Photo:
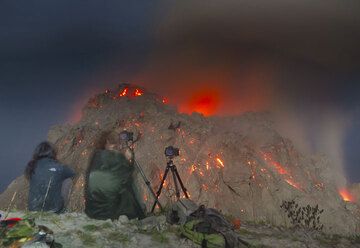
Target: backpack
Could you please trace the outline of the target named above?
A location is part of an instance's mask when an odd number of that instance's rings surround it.
[[[206,208],[202,205],[188,217],[188,221],[181,227],[181,231],[183,235],[194,241],[195,243],[200,244],[204,247],[217,247],[229,248],[240,247],[247,247],[250,245],[245,241],[241,240],[237,233],[235,232],[233,226],[225,218],[220,212],[215,209],[210,208]]]
[[[224,237],[220,234],[214,231],[209,229],[209,233],[200,232],[199,229],[198,231],[200,225],[204,223],[202,220],[191,220],[186,223],[180,227],[180,230],[182,234],[183,235],[197,244],[207,248],[225,248],[226,246],[226,242]],[[200,228],[203,230],[204,226]]]

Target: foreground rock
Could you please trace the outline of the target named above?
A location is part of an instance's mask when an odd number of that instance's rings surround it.
[[[334,183],[339,176],[338,172],[333,170],[329,161],[324,157],[313,157],[308,154],[301,154],[294,146],[292,142],[281,135],[281,130],[276,130],[269,115],[264,113],[248,113],[237,117],[217,118],[207,118],[198,114],[189,115],[177,113],[176,109],[163,103],[159,97],[144,90],[133,97],[136,87],[121,85],[117,88],[100,94],[89,100],[83,111],[83,118],[77,124],[56,126],[49,131],[48,139],[56,145],[60,161],[72,167],[78,174],[70,199],[70,211],[84,212],[84,180],[88,165],[94,150],[99,147],[106,133],[125,129],[137,133],[142,133],[141,139],[135,144],[136,159],[142,166],[153,187],[157,188],[166,165],[163,148],[170,145],[180,148],[181,154],[174,162],[192,198],[196,203],[219,209],[225,214],[231,215],[246,221],[270,223],[275,226],[285,226],[290,227],[295,224],[281,206],[286,201],[295,201],[298,206],[305,208],[309,206],[323,210],[319,216],[319,222],[316,228],[323,226],[323,231],[333,234],[351,235],[360,232],[359,204],[346,202],[340,197],[338,185]],[[0,208],[7,208],[15,192],[18,192],[11,207],[22,210],[26,209],[27,183],[23,177],[18,177],[0,197]],[[175,197],[173,184],[169,179],[160,199],[163,205],[173,202]],[[141,189],[147,208],[150,209],[153,201],[147,190],[141,177],[137,175],[137,184]]]
[[[12,212],[9,217],[34,217],[37,225],[43,225],[53,230],[56,242],[62,244],[64,248],[81,247],[92,247],[117,248],[122,247],[135,248],[139,247],[154,248],[160,247],[169,248],[199,248],[201,247],[184,238],[179,233],[178,226],[171,226],[165,222],[165,216],[158,216],[150,217],[142,221],[133,220],[129,221],[126,216],[122,216],[116,221],[102,221],[90,219],[83,214],[73,213],[68,213],[59,215],[44,213],[41,217],[39,213]],[[283,247],[296,248],[309,247],[313,248],[322,247],[360,247],[360,240],[359,236],[345,237],[338,235],[328,235],[318,232],[313,232],[274,227],[265,223],[255,224],[250,222],[242,225],[238,232],[242,239],[250,243],[254,247]]]

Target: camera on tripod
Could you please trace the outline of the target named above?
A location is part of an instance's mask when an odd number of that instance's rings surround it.
[[[132,141],[134,140],[133,136],[134,138],[134,134],[133,132],[125,131],[127,130],[123,131],[119,134],[119,136],[120,140],[125,141]]]
[[[165,148],[165,156],[171,158],[173,158],[180,155],[179,150],[179,148],[176,148],[172,146],[169,146]]]
[[[174,182],[176,196],[179,201],[180,197],[180,191],[178,183],[179,184],[180,184],[181,189],[183,192],[185,197],[189,199],[189,196],[187,192],[187,190],[184,185],[177,170],[176,166],[173,162],[173,158],[180,155],[179,150],[179,148],[176,148],[172,146],[169,146],[165,148],[165,156],[169,159],[158,190],[155,196],[155,201],[152,207],[151,212],[153,213],[157,204],[159,204],[159,197],[164,186],[164,183],[166,179],[169,172],[170,171],[171,171],[173,178],[173,184]]]

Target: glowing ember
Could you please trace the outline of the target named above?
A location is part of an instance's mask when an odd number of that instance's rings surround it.
[[[292,179],[285,179],[286,182],[290,185],[300,190],[301,190],[303,189],[299,186],[301,185],[299,185],[291,180]]]
[[[283,176],[285,181],[290,185],[295,188],[299,190],[303,190],[300,184],[294,181],[292,176],[288,170],[284,168],[284,166],[280,163],[276,161],[275,162],[269,153],[262,153],[264,159],[267,163],[269,165],[275,168],[278,173],[279,174]]]
[[[119,96],[122,97],[127,95],[129,89],[126,87],[126,89],[125,87],[123,91],[119,93]]]
[[[196,166],[197,165],[193,164],[190,169],[190,174],[191,174],[196,170]]]
[[[134,94],[134,96],[141,96],[145,93],[140,89],[135,89]]]
[[[166,104],[170,101],[166,98],[163,98],[162,101],[163,104]]]
[[[354,198],[346,188],[343,188],[339,190],[339,193],[343,200],[347,202],[354,202]]]
[[[224,168],[225,167],[223,162],[220,158],[216,158],[216,160],[220,166]]]
[[[279,162],[273,161],[273,160],[269,154],[263,153],[264,160],[268,162],[277,170],[279,174],[284,175],[289,175],[289,173]]]

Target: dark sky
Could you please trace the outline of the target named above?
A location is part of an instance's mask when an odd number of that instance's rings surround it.
[[[360,181],[360,89],[360,5],[358,0],[334,1],[251,0],[239,1],[205,1],[97,1],[2,0],[0,4],[0,114],[1,118],[0,141],[0,193],[15,176],[21,174],[36,144],[45,138],[50,126],[69,121],[75,110],[92,94],[123,81],[134,81],[174,98],[176,103],[182,104],[188,93],[184,90],[198,82],[199,87],[205,84],[224,85],[237,94],[228,94],[227,100],[220,112],[235,113],[234,107],[243,110],[282,109],[287,105],[287,111],[298,113],[300,121],[305,126],[310,139],[316,139],[317,135],[309,135],[323,128],[324,123],[341,121],[346,126],[342,146],[346,171],[351,182]],[[325,117],[315,122],[319,112]]]

